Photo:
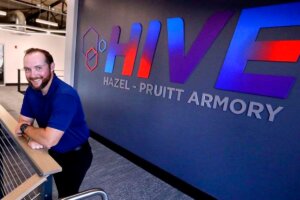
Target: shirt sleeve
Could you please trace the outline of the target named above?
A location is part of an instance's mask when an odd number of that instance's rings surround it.
[[[53,102],[51,115],[47,126],[53,128],[63,131],[67,131],[66,130],[70,125],[77,111],[77,107],[76,98],[71,95],[65,94],[60,94],[55,98]]]
[[[34,118],[34,115],[31,108],[29,98],[28,90],[26,90],[26,92],[24,96],[22,105],[21,110],[21,115],[31,118]]]

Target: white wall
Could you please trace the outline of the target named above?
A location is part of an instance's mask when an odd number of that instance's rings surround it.
[[[54,59],[55,64],[57,70],[64,70],[65,56],[65,37],[60,36],[46,35],[20,35],[11,32],[0,30],[0,43],[4,44],[4,83],[6,84],[13,83],[17,83],[17,69],[23,68],[23,59],[25,50],[32,47],[45,49],[51,53]],[[26,82],[25,77],[23,72],[21,77],[22,82]]]
[[[67,24],[66,22],[66,48],[65,55],[66,59],[65,60],[64,77],[64,81],[69,84],[73,86],[74,84],[74,72],[75,64],[76,44],[77,25],[78,11],[78,0],[71,0],[73,1],[68,1]]]

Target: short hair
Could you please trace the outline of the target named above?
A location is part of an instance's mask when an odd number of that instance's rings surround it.
[[[50,63],[51,65],[54,61],[52,55],[47,51],[43,49],[35,48],[30,48],[25,51],[25,55],[24,57],[29,54],[33,53],[38,52],[42,53],[45,57],[45,61],[50,67]]]

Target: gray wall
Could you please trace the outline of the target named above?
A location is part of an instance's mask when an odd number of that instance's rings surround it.
[[[127,1],[115,0],[105,1],[90,0],[79,2],[79,11],[75,74],[75,86],[78,90],[82,99],[88,123],[92,130],[195,187],[220,199],[300,199],[300,164],[299,125],[298,120],[300,89],[298,78],[300,76],[299,63],[300,17],[294,10],[300,8],[299,3],[292,5],[275,2],[269,4],[234,1],[230,3],[221,1],[146,1],[132,0]],[[149,34],[150,24],[153,20],[157,20],[160,30],[149,77],[145,78],[138,77],[140,62],[144,52],[150,52],[150,61],[152,56],[146,43],[148,35],[154,35],[155,31]],[[117,56],[132,50],[135,46],[127,46],[134,23],[138,23],[135,30],[142,29],[132,74],[122,75],[123,66],[132,57]],[[172,32],[169,19],[177,17],[183,19],[185,37],[184,41],[186,58],[174,53],[180,39],[171,38],[181,30],[177,24]],[[252,45],[263,41],[274,42],[280,40],[290,40],[293,44],[288,53],[282,48],[289,44],[280,44],[279,53],[272,51],[268,54],[266,49],[254,50]],[[232,12],[222,26],[218,24],[226,15],[214,21],[209,27],[210,17],[223,10]],[[114,46],[111,40],[114,26],[119,26],[121,30],[119,44]],[[113,65],[109,57],[115,50],[119,51]],[[160,86],[165,93],[161,94],[150,89]],[[294,58],[286,58],[292,52],[296,52]],[[242,70],[240,74],[234,66]],[[258,32],[251,33],[256,27]],[[286,82],[288,88],[282,88]],[[148,90],[142,89],[147,84]],[[194,44],[195,49],[189,51]],[[198,36],[199,43],[195,42]]]

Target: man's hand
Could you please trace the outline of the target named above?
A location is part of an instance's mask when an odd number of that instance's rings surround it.
[[[29,139],[28,144],[28,146],[32,148],[33,149],[40,149],[44,148],[44,146],[36,142],[31,139]]]
[[[22,134],[20,128],[20,127],[22,123],[18,123],[15,129],[15,134],[18,136],[22,136]]]

